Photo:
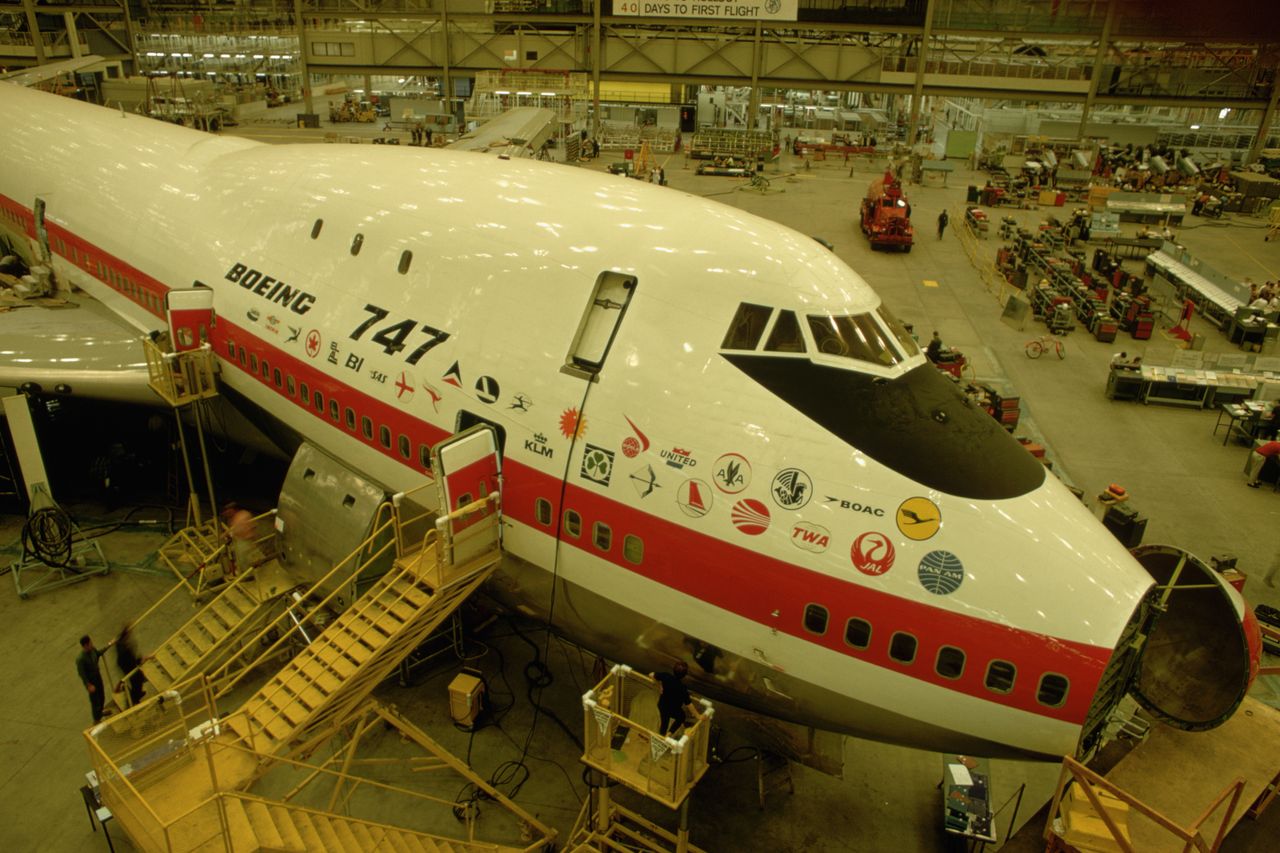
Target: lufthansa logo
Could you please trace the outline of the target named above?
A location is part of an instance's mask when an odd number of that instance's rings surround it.
[[[225,275],[226,280],[233,282],[275,304],[279,304],[287,307],[296,314],[306,314],[316,301],[314,296],[300,289],[296,289],[277,279],[241,263],[236,263]]]
[[[908,538],[917,541],[927,540],[937,533],[941,524],[941,510],[935,503],[924,497],[914,497],[906,500],[899,506],[896,515],[897,526],[901,533]]]

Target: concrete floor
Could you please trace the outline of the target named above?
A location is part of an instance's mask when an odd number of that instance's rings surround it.
[[[796,166],[787,158],[768,173],[779,191],[765,195],[738,190],[734,179],[697,177],[675,156],[666,165],[671,189],[710,196],[823,237],[876,288],[893,311],[926,337],[933,329],[975,361],[978,375],[1006,378],[1021,396],[1023,410],[1052,449],[1062,474],[1092,496],[1112,482],[1123,483],[1149,521],[1145,541],[1181,545],[1204,558],[1227,552],[1237,554],[1250,601],[1280,605],[1280,590],[1262,580],[1280,569],[1280,495],[1244,487],[1241,470],[1247,450],[1212,437],[1213,412],[1106,400],[1103,391],[1110,355],[1119,350],[1146,352],[1148,362],[1172,345],[1159,333],[1149,342],[1097,343],[1080,329],[1067,338],[1068,358],[1029,361],[1022,346],[1039,328],[1018,332],[1000,322],[1000,306],[983,288],[954,233],[966,185],[982,179],[961,169],[950,176],[950,188],[907,187],[921,233],[912,254],[872,253],[856,227],[856,204],[884,163],[817,163],[791,178],[780,177]],[[73,668],[77,637],[87,630],[102,643],[171,584],[161,576],[120,571],[23,601],[0,591],[0,619],[7,641],[0,741],[0,850],[86,851],[103,842],[90,831],[77,790],[88,764],[82,734],[89,712]],[[694,842],[709,850],[816,851],[949,850],[940,828],[939,755],[849,739],[844,744],[844,779],[797,767],[794,795],[772,794],[762,812],[756,805],[754,764],[748,760],[714,767],[694,794],[690,811]],[[384,685],[381,695],[486,775],[520,755],[534,717],[523,674],[533,649],[500,619],[469,649],[502,703],[512,703],[500,722],[469,737],[448,723],[446,686],[461,663],[453,659],[431,670],[412,688]],[[575,746],[552,718],[539,713],[525,760],[530,776],[516,800],[566,833],[585,793]],[[1225,272],[1262,281],[1280,277],[1280,243],[1263,243],[1258,220],[1205,222],[1191,217],[1177,235],[1195,254]],[[540,693],[540,704],[576,732],[582,727],[580,696],[591,681],[591,658],[527,625],[521,628],[544,654],[555,681]],[[1019,823],[1048,798],[1057,777],[1057,765],[993,761],[993,802],[1002,803],[1027,783]],[[103,539],[109,558],[118,564],[139,563],[160,541],[155,533],[118,532]],[[21,519],[0,516],[0,546],[15,554]],[[1234,850],[1273,850],[1275,836],[1255,829]],[[1195,319],[1209,350],[1232,349],[1221,333]],[[941,241],[933,236],[935,215],[944,205],[953,211],[952,227]],[[1253,694],[1280,706],[1280,688],[1261,680]],[[180,601],[160,621],[175,624],[191,611]],[[1020,221],[1032,226],[1044,212],[1015,211]],[[268,130],[272,142],[291,138],[279,123]],[[739,740],[729,731],[719,751],[728,755]],[[158,624],[154,635],[139,637],[144,650],[163,636]],[[673,817],[627,801],[671,826]],[[602,151],[599,169],[620,156]],[[993,235],[984,248],[992,254],[1001,243]],[[997,819],[1003,836],[1010,812]]]

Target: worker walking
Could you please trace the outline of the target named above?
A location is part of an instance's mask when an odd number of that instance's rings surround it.
[[[942,240],[946,228],[949,222],[949,217],[945,209],[940,212],[937,220],[938,226],[938,239]]]
[[[684,726],[686,709],[691,710],[698,719],[702,718],[694,706],[688,690],[682,681],[688,671],[687,665],[682,661],[675,664],[671,673],[655,673],[651,675],[661,684],[661,691],[657,702],[660,715],[660,725],[658,733],[666,737],[669,729],[672,736]]]
[[[105,690],[99,662],[105,651],[97,649],[88,635],[80,637],[81,652],[76,659],[77,672],[88,693],[94,724],[99,723],[105,715],[104,705],[105,701]]]
[[[131,623],[126,623],[114,642],[116,646],[116,663],[123,677],[117,686],[117,692],[127,692],[130,706],[137,705],[144,696],[144,685],[147,680],[140,667],[149,657],[141,655],[138,650]]]

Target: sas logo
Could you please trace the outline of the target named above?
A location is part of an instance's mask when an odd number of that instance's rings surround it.
[[[960,560],[953,553],[943,550],[936,550],[928,553],[923,557],[918,567],[918,577],[922,586],[931,593],[938,595],[945,595],[953,592],[961,586],[964,578],[964,569]]]
[[[792,544],[801,549],[815,553],[822,553],[829,547],[830,533],[828,529],[819,525],[802,521],[793,526],[791,537]]]
[[[934,503],[925,497],[914,497],[906,500],[899,507],[896,514],[897,527],[903,535],[910,539],[917,541],[927,540],[937,533],[941,524],[941,509]]]
[[[660,451],[660,455],[666,462],[666,464],[678,470],[682,470],[686,467],[696,467],[697,463],[691,456],[690,450],[674,447],[670,450],[664,450]]]
[[[894,546],[886,535],[874,531],[869,531],[857,536],[851,548],[851,562],[861,573],[873,576],[882,575],[892,568],[896,554]]]
[[[843,499],[832,496],[827,496],[824,501],[829,504],[834,503],[841,509],[872,515],[876,517],[883,517],[885,513],[883,508],[877,507]]]
[[[604,486],[608,486],[610,481],[613,466],[614,454],[610,451],[587,443],[584,453],[580,473],[581,477]]]
[[[704,516],[710,511],[713,501],[713,497],[710,486],[700,479],[688,479],[680,487],[677,494],[677,501],[680,508],[686,515],[697,518]]]
[[[737,529],[748,535],[760,535],[767,530],[771,519],[768,507],[761,501],[754,499],[742,499],[735,504],[731,513],[731,521]]]
[[[750,482],[751,476],[751,466],[745,457],[736,453],[727,453],[718,458],[714,466],[714,477],[718,488],[728,494],[736,494],[746,489]]]
[[[809,502],[812,490],[812,482],[808,475],[800,469],[788,468],[779,472],[772,481],[771,492],[775,501],[781,508],[794,510],[802,508]]]

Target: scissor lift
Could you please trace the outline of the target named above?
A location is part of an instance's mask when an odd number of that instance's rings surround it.
[[[584,695],[584,753],[581,759],[589,768],[679,813],[679,827],[674,834],[612,800],[609,784],[593,785],[573,830],[567,850],[577,853],[616,851],[620,849],[666,853],[704,853],[688,840],[688,795],[708,769],[710,730],[714,709],[708,700],[694,697],[703,709],[699,719],[677,738],[658,734],[657,700],[660,690],[657,680],[623,665],[615,665],[600,683]]]

